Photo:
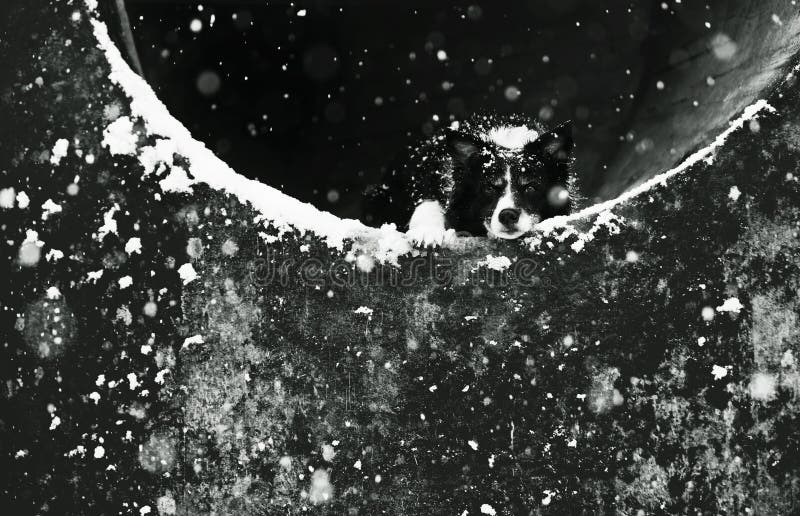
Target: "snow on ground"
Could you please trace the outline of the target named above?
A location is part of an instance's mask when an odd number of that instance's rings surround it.
[[[185,263],[179,267],[178,272],[181,279],[184,285],[188,284],[199,277],[197,273],[193,267],[190,263]]]
[[[499,256],[487,255],[485,260],[479,263],[479,265],[483,265],[490,269],[500,271],[504,271],[511,267],[512,263],[508,257],[504,256]]]
[[[52,149],[51,154],[50,160],[51,164],[58,166],[63,158],[67,153],[69,144],[68,140],[62,138],[57,140]]]
[[[722,305],[719,306],[715,309],[719,312],[739,313],[744,307],[737,297],[731,297],[724,301]]]

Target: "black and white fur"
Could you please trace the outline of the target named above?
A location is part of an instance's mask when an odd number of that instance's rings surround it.
[[[571,172],[573,141],[569,122],[550,130],[535,122],[515,117],[503,117],[482,115],[446,129],[412,150],[410,162],[394,172],[393,188],[409,191],[413,211],[408,219],[408,236],[422,246],[441,245],[458,234],[483,235],[503,239],[516,239],[531,232],[536,224],[549,217],[568,214],[573,204],[575,182]],[[399,202],[403,196],[390,196],[389,202]]]

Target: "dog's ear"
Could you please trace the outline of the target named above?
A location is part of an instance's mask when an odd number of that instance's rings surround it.
[[[485,146],[484,142],[473,136],[453,129],[446,129],[445,134],[445,144],[449,154],[455,159],[465,163],[473,156],[481,151]]]
[[[572,133],[572,121],[567,121],[557,127],[542,135],[534,141],[527,144],[525,147],[525,153],[534,153],[551,159],[560,164],[565,164],[570,161],[572,152],[574,145]]]

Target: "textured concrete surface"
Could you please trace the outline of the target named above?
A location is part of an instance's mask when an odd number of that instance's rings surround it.
[[[288,234],[269,245],[252,222],[256,212],[234,199],[198,186],[192,194],[162,194],[155,174],[144,177],[135,158],[111,156],[100,144],[103,129],[130,110],[124,95],[107,81],[108,69],[83,16],[71,21],[72,8],[29,5],[13,22],[30,24],[30,38],[3,48],[13,74],[2,89],[1,188],[27,193],[29,204],[14,198],[2,212],[0,470],[3,504],[12,514],[428,514],[701,513],[787,514],[798,510],[798,326],[800,189],[796,172],[800,149],[797,77],[792,74],[768,99],[777,111],[735,133],[711,163],[702,163],[615,211],[618,219],[575,253],[573,236],[547,238],[533,250],[518,243],[469,242],[465,250],[403,260],[399,268],[352,260],[310,235]],[[486,255],[509,257],[509,269],[501,272],[483,265]],[[52,148],[59,137],[70,141],[69,153],[54,165]],[[177,270],[189,262],[199,276],[184,286]],[[117,232],[100,234],[110,212]],[[41,208],[49,198],[63,208],[55,214]],[[140,252],[127,245],[139,237]]]

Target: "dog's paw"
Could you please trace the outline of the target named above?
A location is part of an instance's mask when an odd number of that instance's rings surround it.
[[[423,225],[410,228],[406,234],[416,247],[441,247],[453,241],[456,237],[456,232],[451,229],[446,229],[442,226],[436,225]]]

